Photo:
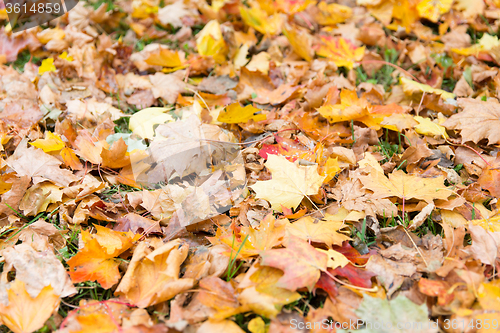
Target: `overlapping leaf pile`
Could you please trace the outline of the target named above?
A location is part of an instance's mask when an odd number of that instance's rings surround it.
[[[89,0],[47,25],[13,35],[3,6],[0,2],[0,230],[1,277],[0,282],[0,322],[15,332],[51,331],[66,332],[295,332],[294,326],[313,332],[330,332],[362,321],[368,325],[351,328],[375,333],[369,323],[393,324],[392,332],[403,332],[396,324],[413,323],[412,332],[437,332],[436,321],[444,332],[494,332],[499,328],[500,168],[500,40],[500,0],[344,0],[340,1],[288,0],[105,1]],[[207,142],[214,145],[208,158],[199,152]],[[215,164],[208,173],[198,168],[209,159]]]

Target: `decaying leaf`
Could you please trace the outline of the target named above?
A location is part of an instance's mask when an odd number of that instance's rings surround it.
[[[179,278],[180,266],[187,256],[188,245],[183,243],[179,240],[175,240],[151,250],[147,244],[143,242],[139,243],[134,251],[132,259],[126,272],[116,290],[114,294],[122,296],[130,302],[139,307],[144,308],[170,299],[179,293],[183,292],[193,287],[195,281],[190,278]]]

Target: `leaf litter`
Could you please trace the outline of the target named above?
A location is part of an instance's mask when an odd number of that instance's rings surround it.
[[[83,0],[64,17],[13,35],[3,3],[0,10],[0,322],[13,332],[249,332],[253,333],[306,331],[313,332],[491,332],[499,330],[500,170],[499,51],[500,1],[350,0],[329,2],[306,0],[118,1]]]

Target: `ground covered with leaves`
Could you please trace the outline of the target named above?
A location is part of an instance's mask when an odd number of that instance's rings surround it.
[[[499,280],[500,214],[497,207],[500,194],[500,40],[500,0],[350,0],[328,1],[300,0],[116,0],[88,0],[56,21],[13,35],[4,7],[0,2],[0,266],[0,322],[13,332],[255,332],[497,332],[500,328],[500,284]]]

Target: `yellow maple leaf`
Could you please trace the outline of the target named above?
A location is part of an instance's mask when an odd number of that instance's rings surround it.
[[[38,74],[41,75],[46,72],[54,72],[56,71],[56,67],[54,65],[54,59],[52,58],[43,59],[41,65],[38,70]]]
[[[313,16],[317,23],[321,25],[333,25],[345,22],[348,19],[352,16],[352,9],[346,6],[334,3],[328,4],[322,1],[317,5],[318,10],[317,12],[313,12]]]
[[[431,86],[413,81],[404,77],[400,77],[400,82],[402,86],[405,93],[411,95],[417,93],[427,93],[434,94],[438,95],[445,100],[448,99],[454,99],[456,95],[452,93],[439,89],[433,88]]]
[[[275,3],[278,9],[283,12],[290,15],[290,14],[294,14],[304,10],[310,5],[315,5],[317,1],[313,0],[276,0]]]
[[[314,54],[314,52],[311,47],[312,43],[312,37],[303,29],[293,26],[284,26],[283,33],[287,38],[291,45],[294,52],[302,58],[307,61],[312,61]]]
[[[316,250],[317,250],[328,255],[328,258],[327,267],[334,269],[338,267],[343,267],[346,265],[350,263],[350,261],[341,253],[337,251],[331,249],[327,250],[319,249],[321,248],[316,248]]]
[[[212,56],[214,60],[218,63],[222,63],[225,61],[227,52],[227,47],[222,35],[221,29],[219,24],[216,20],[212,20],[206,24],[204,28],[198,33],[196,41],[197,49],[200,55],[208,56]]]
[[[348,121],[358,119],[368,115],[367,108],[369,104],[366,100],[358,98],[356,91],[352,91],[345,89],[343,89],[340,94],[340,104],[330,105],[324,105],[317,109],[320,114],[324,117],[328,119],[330,123],[335,123],[344,121]]]
[[[275,318],[280,312],[283,306],[293,302],[301,298],[301,294],[276,286],[278,282],[283,275],[283,271],[279,269],[267,266],[261,266],[257,264],[251,267],[246,274],[249,275],[249,286],[242,291],[238,298],[241,303],[249,307],[254,312],[262,316],[269,318]]]
[[[374,192],[373,199],[379,199],[391,197],[398,197],[406,200],[411,199],[423,200],[429,203],[436,199],[447,199],[453,192],[447,189],[444,183],[445,178],[441,176],[434,178],[423,178],[418,176],[405,174],[402,170],[397,170],[393,172],[387,177],[382,173],[373,170],[368,176],[360,176],[359,179],[363,183],[364,187]]]
[[[159,7],[157,6],[151,5],[145,1],[138,2],[134,1],[133,4],[133,10],[131,16],[138,19],[143,19],[147,18],[151,16],[151,14],[155,14],[158,13]]]
[[[268,159],[264,165],[272,172],[272,179],[267,181],[260,181],[249,187],[256,192],[256,197],[268,200],[271,204],[273,209],[282,212],[282,206],[289,208],[296,208],[305,196],[318,194],[317,193],[326,176],[320,176],[318,173],[318,165],[300,166],[298,162],[292,163],[282,156],[274,155],[268,155]]]
[[[347,69],[351,69],[354,67],[354,63],[362,59],[365,51],[365,46],[357,47],[349,41],[343,38],[335,38],[331,36],[321,36],[322,43],[316,53],[320,56],[327,58],[331,60],[339,67],[346,67]]]
[[[447,139],[449,138],[448,134],[446,132],[446,128],[438,124],[433,122],[432,120],[428,118],[424,118],[420,116],[415,116],[414,118],[419,124],[414,127],[415,131],[420,134],[430,136],[441,136]]]
[[[176,50],[175,52],[165,48],[160,48],[158,52],[151,53],[145,61],[148,64],[154,66],[172,67],[175,68],[183,66],[183,61],[181,60],[178,52]]]
[[[310,216],[306,216],[286,226],[286,229],[290,234],[305,240],[325,244],[331,248],[334,245],[341,245],[343,241],[350,240],[350,237],[341,233],[340,230],[347,226],[341,220],[329,219],[325,220],[315,221],[315,219]]]
[[[224,111],[220,112],[217,120],[221,122],[233,124],[236,123],[246,123],[251,119],[255,121],[260,121],[266,119],[266,114],[258,114],[261,110],[251,105],[246,105],[248,106],[243,107],[238,103],[233,103],[226,107]]]
[[[35,147],[41,149],[45,152],[58,151],[64,148],[65,144],[62,140],[59,135],[48,131],[46,131],[45,134],[45,139],[38,139],[31,143],[30,144]]]
[[[15,333],[19,333],[32,332],[42,328],[46,320],[50,318],[54,310],[58,307],[60,300],[59,296],[54,293],[52,286],[45,286],[36,297],[32,298],[25,289],[25,283],[17,279],[12,282],[6,292],[8,296],[8,306],[0,302],[0,318],[3,324],[5,325]]]
[[[433,22],[437,22],[441,15],[447,13],[451,8],[454,0],[424,0],[420,1],[416,7],[421,18],[425,18]]]
[[[248,8],[244,6],[240,6],[240,14],[244,22],[249,26],[253,28],[259,32],[265,35],[272,36],[277,34],[281,31],[281,27],[283,23],[283,19],[281,15],[277,14],[270,16],[256,4],[252,8]]]
[[[326,177],[323,182],[325,184],[331,181],[341,169],[339,165],[338,158],[336,157],[334,158],[328,158],[323,166],[321,166],[320,170],[322,175],[326,175]]]
[[[419,19],[418,12],[416,8],[416,4],[417,4],[415,0],[403,0],[399,1],[395,1],[394,7],[392,12],[392,16],[397,20],[391,24],[386,26],[393,30],[397,30],[401,26],[405,28],[407,32],[410,32],[413,26]]]
[[[500,42],[497,36],[493,36],[485,33],[478,42],[478,43],[466,48],[452,48],[451,51],[461,55],[470,56],[468,55],[478,56],[482,52],[488,52],[499,47],[500,46]]]
[[[74,60],[72,56],[68,56],[68,55],[67,51],[65,51],[59,55],[58,58],[66,60],[70,62]]]

